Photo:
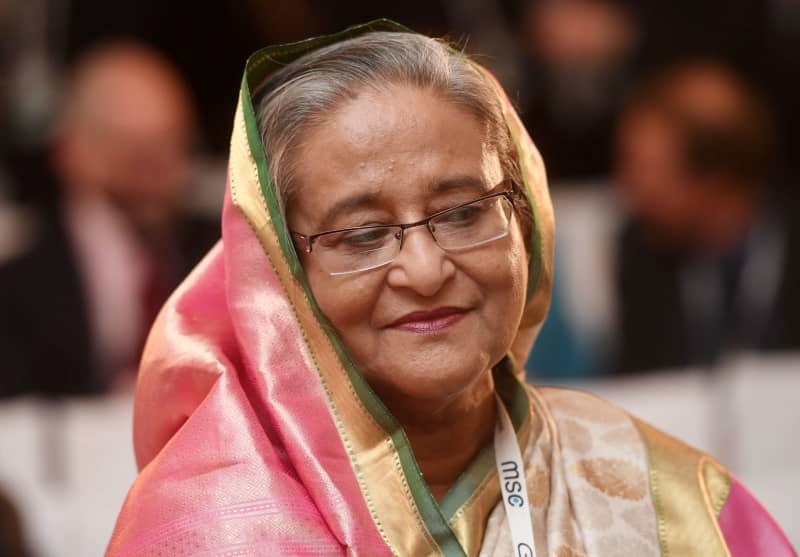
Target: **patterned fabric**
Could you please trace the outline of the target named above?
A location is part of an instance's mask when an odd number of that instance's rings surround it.
[[[234,124],[222,226],[224,238],[172,296],[154,325],[142,361],[136,397],[134,439],[140,474],[129,493],[106,554],[114,557],[280,555],[461,555],[512,555],[491,444],[481,451],[442,501],[436,502],[424,482],[404,432],[354,366],[337,335],[320,312],[286,232],[257,129],[250,92],[270,71],[315,48],[374,30],[408,31],[388,21],[378,21],[334,35],[259,51],[248,61]],[[529,389],[521,383],[522,367],[548,309],[552,271],[553,219],[542,161],[504,94],[490,75],[484,73],[496,86],[515,145],[532,214],[530,278],[525,313],[510,355],[493,369],[497,391],[506,406],[524,454],[538,554],[558,557],[668,554],[663,532],[697,530],[701,541],[694,554],[716,555],[707,549],[723,543],[715,519],[684,526],[670,513],[676,501],[695,503],[697,477],[694,453],[643,434],[644,426],[597,398],[572,392]],[[711,473],[711,499],[724,502],[729,483],[727,474]],[[656,478],[660,485],[679,486],[665,495],[652,489]]]
[[[573,391],[553,389],[531,390],[536,414],[542,417],[544,424],[541,435],[531,441],[525,451],[526,468],[538,554],[559,557],[597,555],[634,555],[644,557],[660,554],[654,507],[648,487],[648,467],[646,451],[633,422],[624,412],[593,396]],[[503,506],[498,504],[490,517],[481,556],[501,556],[513,554]]]

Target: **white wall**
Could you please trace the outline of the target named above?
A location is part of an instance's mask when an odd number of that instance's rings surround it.
[[[29,542],[38,557],[87,557],[103,555],[118,512],[136,472],[132,448],[131,433],[132,402],[129,395],[93,400],[77,400],[56,404],[30,399],[0,403],[0,488],[13,499],[21,512]]]

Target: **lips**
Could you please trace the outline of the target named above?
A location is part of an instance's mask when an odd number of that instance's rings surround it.
[[[428,311],[419,311],[410,313],[403,316],[389,325],[388,328],[423,334],[433,334],[441,332],[451,327],[461,320],[467,311],[465,309],[453,307],[443,307]]]

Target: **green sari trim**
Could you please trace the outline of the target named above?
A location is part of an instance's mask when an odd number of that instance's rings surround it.
[[[494,444],[491,442],[482,448],[440,503],[441,511],[449,522],[473,494],[476,490],[495,469],[495,457]],[[515,430],[518,434],[529,417],[530,400],[525,386],[514,374],[510,358],[506,357],[496,367],[493,374],[495,381],[496,389],[505,405]]]
[[[536,201],[529,183],[529,179],[524,169],[520,168],[520,174],[523,182],[522,186],[523,192],[530,207],[532,216],[532,224],[530,233],[531,249],[529,267],[529,276],[526,291],[526,303],[530,301],[534,295],[538,285],[542,270],[542,238],[540,229],[536,218],[537,212]],[[522,146],[519,138],[509,126],[508,130],[514,145],[518,153],[522,152]],[[487,81],[492,81],[485,69],[478,65],[473,65],[476,69]]]
[[[249,148],[257,170],[261,191],[271,223],[291,272],[301,285],[316,317],[323,327],[342,364],[353,387],[364,406],[391,438],[412,496],[429,532],[445,556],[466,556],[464,551],[447,521],[465,502],[485,477],[494,467],[494,451],[492,445],[484,448],[440,504],[434,499],[423,478],[403,429],[367,383],[347,353],[341,340],[318,306],[302,268],[288,231],[288,227],[280,210],[276,193],[270,178],[269,166],[262,145],[251,93],[270,73],[313,50],[373,31],[414,32],[385,18],[349,28],[339,33],[279,46],[260,49],[248,59],[240,93]],[[518,432],[528,415],[529,401],[524,387],[517,383],[510,398],[506,401],[513,424]],[[541,248],[535,220],[533,228],[535,253],[531,258],[532,270],[540,268],[532,263],[540,258]],[[517,381],[508,363],[502,364],[503,370],[513,381]],[[534,281],[529,280],[528,295],[532,293]],[[532,199],[526,182],[526,194],[530,204]]]

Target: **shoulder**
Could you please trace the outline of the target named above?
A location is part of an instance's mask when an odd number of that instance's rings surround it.
[[[534,389],[551,419],[554,428],[560,437],[569,437],[573,422],[578,421],[590,432],[602,436],[594,441],[617,446],[627,443],[629,451],[643,451],[646,461],[650,490],[657,508],[664,503],[661,499],[665,493],[674,493],[676,489],[685,495],[690,493],[698,497],[695,502],[703,508],[708,504],[716,517],[727,497],[731,481],[729,472],[711,457],[629,414],[608,401],[589,393],[569,389],[546,388]],[[617,432],[616,436],[609,434],[609,430]]]
[[[725,467],[708,455],[640,420],[602,398],[580,391],[552,388],[535,389],[530,388],[554,434],[567,452],[575,442],[576,423],[590,439],[584,443],[605,444],[608,451],[633,455],[644,454],[646,461],[646,478],[656,517],[661,554],[680,555],[694,554],[701,547],[704,555],[756,556],[767,555],[779,557],[795,555],[785,536],[769,515]]]

